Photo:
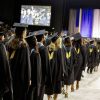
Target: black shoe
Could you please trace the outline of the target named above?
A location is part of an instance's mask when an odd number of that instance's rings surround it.
[[[84,78],[84,75],[81,76]]]
[[[63,88],[62,90],[62,94],[65,94],[65,90]]]
[[[68,93],[65,93],[65,98],[68,98]]]

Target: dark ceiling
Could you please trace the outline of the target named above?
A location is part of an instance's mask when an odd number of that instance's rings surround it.
[[[48,5],[48,4],[52,6],[52,27],[54,27],[58,30],[59,30],[63,27],[64,28],[68,26],[68,14],[69,8],[91,8],[89,7],[94,8],[100,8],[100,0],[0,0],[0,20],[4,21],[10,24],[14,22],[14,21],[18,21],[19,20],[20,10],[20,6],[23,4],[30,4],[32,5],[37,4],[41,4]]]

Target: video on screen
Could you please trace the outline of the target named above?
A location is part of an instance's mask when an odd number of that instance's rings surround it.
[[[28,24],[29,25],[44,26],[50,26],[51,14],[51,6],[34,6],[26,5],[22,5],[21,8],[21,14],[20,23]]]

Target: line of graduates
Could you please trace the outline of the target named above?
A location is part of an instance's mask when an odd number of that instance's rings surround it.
[[[53,100],[57,100],[58,94],[64,93],[65,97],[68,97],[68,87],[71,86],[71,92],[74,92],[75,88],[79,90],[79,86],[81,79],[83,70],[85,72],[86,66],[88,67],[87,72],[90,73],[97,70],[96,68],[99,66],[100,60],[100,49],[95,46],[94,44],[94,40],[90,41],[87,44],[83,43],[81,36],[79,33],[75,34],[70,37],[67,36],[63,38],[61,34],[55,33],[52,35],[46,36],[47,34],[45,35],[46,31],[45,30],[35,31],[37,32],[32,32],[27,35],[27,25],[17,23],[13,25],[16,27],[15,34],[10,36],[14,38],[8,39],[7,39],[5,43],[4,35],[4,31],[0,30],[0,100],[43,100],[44,96],[44,94],[47,94],[48,100],[50,100],[53,94]],[[66,86],[66,89],[64,89],[64,86]]]

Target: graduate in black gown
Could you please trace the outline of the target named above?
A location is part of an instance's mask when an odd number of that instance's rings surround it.
[[[44,95],[45,91],[45,87],[48,86],[46,87],[50,86],[51,82],[51,72],[49,60],[48,50],[47,47],[44,46],[45,39],[44,34],[45,34],[45,30],[41,30],[37,32],[36,36],[38,43],[39,51],[41,59],[41,65],[42,73],[41,77],[42,75],[41,80],[41,84],[39,98],[38,100],[43,100]]]
[[[91,74],[92,74],[93,70],[96,65],[96,47],[94,45],[94,40],[90,40],[90,43],[88,47],[88,53],[87,57],[88,55],[87,60],[87,65],[88,67],[87,72]]]
[[[28,35],[26,39],[29,45],[30,49],[30,53],[31,67],[31,85],[29,89],[28,98],[27,100],[38,100],[39,98],[40,89],[41,81],[41,60],[37,45],[37,41],[35,36],[31,35],[29,35],[29,37]]]
[[[55,45],[52,43],[51,38],[52,40],[52,36],[49,36],[47,40],[46,41],[46,45],[48,49],[49,60],[51,72],[50,71],[51,77],[51,83],[48,84],[50,85],[45,86],[45,94],[47,94],[47,96],[48,100],[51,100],[53,93],[53,89],[52,76],[52,71],[54,64],[54,55]]]
[[[64,69],[63,55],[62,46],[62,42],[58,35],[56,33],[54,36],[53,34],[52,42],[54,43],[55,47],[53,59],[54,59],[54,63],[52,67],[52,82],[53,88],[54,100],[57,100],[58,94],[62,93],[61,92],[62,84],[61,83],[63,79]]]
[[[97,41],[97,60],[96,65],[97,63],[97,67],[96,71],[98,71],[98,69],[100,62],[100,41]]]
[[[94,71],[95,73],[98,69],[98,54],[99,56],[98,51],[99,53],[98,49],[96,39],[94,42],[94,52],[95,56],[94,59],[95,57],[94,62],[95,62]]]
[[[30,62],[30,53],[28,45],[26,41],[25,40],[25,36],[26,38],[27,31],[26,29],[27,25],[16,23],[13,25],[16,26],[16,30],[15,31],[16,35],[14,40],[9,44],[9,48],[10,48],[12,52],[10,52],[10,56],[11,70],[13,81],[13,92],[14,100],[26,100],[30,84],[31,75],[29,74],[31,74],[30,67],[31,69]]]
[[[82,47],[82,42],[80,33],[75,33],[77,34],[74,34],[73,38],[74,36],[74,42],[75,56],[75,63],[74,72],[74,76],[76,83],[76,89],[79,89],[79,83],[81,79],[83,69],[85,65],[84,66],[85,62],[85,53],[83,45]]]
[[[9,61],[7,54],[7,51],[5,46],[3,42],[4,42],[4,32],[1,32],[0,30],[0,100],[3,100],[1,99],[5,100],[4,97],[6,97],[6,94],[11,91],[12,93],[11,88],[12,80],[10,68]],[[11,100],[10,98],[9,100]]]
[[[73,87],[74,81],[74,73],[75,59],[75,51],[71,44],[70,37],[66,37],[64,41],[65,46],[66,50],[66,55],[65,53],[66,57],[66,66],[68,69],[68,76],[63,78],[65,78],[66,91],[65,96],[66,97],[68,97],[68,88],[71,84],[71,90],[73,93],[74,89],[74,85]]]
[[[62,50],[63,54],[62,57],[63,55],[62,59],[63,57],[64,67],[64,76],[62,82],[62,94],[66,95],[64,94],[66,94],[65,91],[64,87],[65,83],[64,82],[65,80],[68,76],[68,66],[66,64],[66,48],[64,44],[64,37],[61,39],[63,39],[62,46]]]

